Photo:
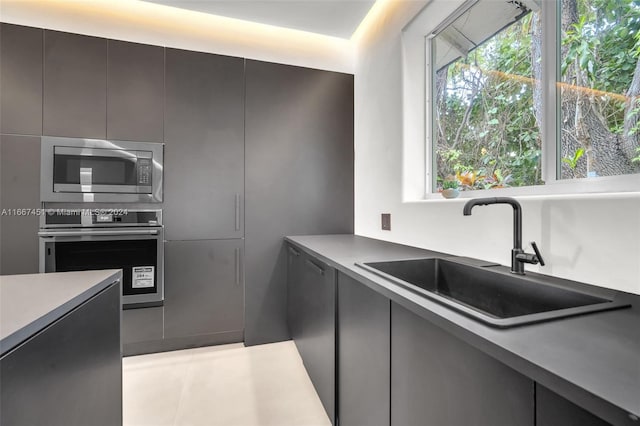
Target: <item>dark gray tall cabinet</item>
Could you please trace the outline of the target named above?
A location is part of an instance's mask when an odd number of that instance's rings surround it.
[[[40,138],[42,130],[43,50],[43,30],[3,23],[0,26],[0,206],[0,210],[5,210],[5,214],[0,216],[0,275],[31,273],[38,273],[38,216],[24,213],[23,209],[39,209],[40,181]]]
[[[165,189],[164,218],[167,240],[194,240],[242,238],[244,229],[242,207],[244,203],[244,59],[238,58],[166,48],[165,176]]]
[[[353,75],[247,60],[246,65],[246,155],[245,159],[246,199],[245,235],[246,239],[245,342],[250,345],[286,340],[289,336],[286,320],[286,278],[287,256],[282,237],[287,235],[353,233]]]
[[[244,239],[244,59],[175,49],[166,49],[165,82],[165,164],[164,183],[165,260],[164,349],[243,341],[244,324],[244,276],[243,271]]]

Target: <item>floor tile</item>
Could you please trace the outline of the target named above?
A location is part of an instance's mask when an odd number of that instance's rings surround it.
[[[179,403],[187,380],[188,365],[192,355],[183,351],[175,352],[123,358],[123,417],[125,426],[157,426],[174,425]]]
[[[226,345],[126,358],[124,363],[125,401],[125,425],[165,425],[170,424],[184,426],[329,426],[330,422],[307,374],[293,342],[289,341],[273,344],[245,347],[241,344]]]

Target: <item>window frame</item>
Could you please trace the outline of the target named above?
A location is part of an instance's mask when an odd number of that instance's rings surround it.
[[[470,198],[491,196],[550,195],[597,193],[617,193],[640,192],[640,173],[612,176],[602,176],[585,178],[561,179],[561,165],[558,161],[561,150],[561,105],[560,78],[561,50],[559,46],[561,39],[560,25],[561,11],[561,1],[553,0],[540,0],[540,7],[542,30],[542,83],[543,91],[541,100],[544,120],[541,126],[542,143],[541,152],[541,174],[545,184],[480,190],[460,191],[460,198]],[[436,140],[435,129],[436,114],[433,105],[433,86],[435,78],[435,53],[432,47],[433,39],[449,25],[475,5],[480,0],[465,0],[458,8],[424,37],[425,69],[425,160],[425,199],[442,198],[437,191],[437,168],[434,141]]]

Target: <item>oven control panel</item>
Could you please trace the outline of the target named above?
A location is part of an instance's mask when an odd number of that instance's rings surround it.
[[[50,209],[44,210],[45,214],[41,215],[40,224],[40,228],[51,228],[104,227],[120,227],[143,226],[150,226],[155,227],[162,226],[162,210],[142,210],[106,208],[104,209]]]

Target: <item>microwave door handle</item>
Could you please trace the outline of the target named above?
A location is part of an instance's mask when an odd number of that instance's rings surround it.
[[[38,232],[38,237],[63,237],[86,236],[106,236],[129,235],[157,235],[159,230],[97,230],[95,231],[42,231]]]

